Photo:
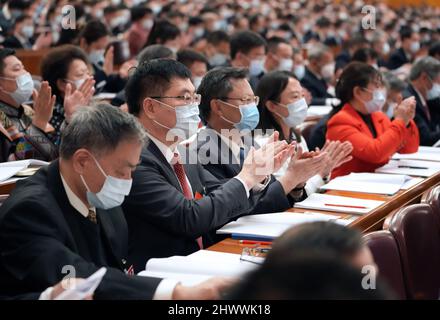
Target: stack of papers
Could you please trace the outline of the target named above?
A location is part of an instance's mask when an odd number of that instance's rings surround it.
[[[39,168],[42,166],[48,165],[49,163],[44,161],[29,159],[30,160],[25,160],[6,162],[0,163],[0,182],[4,182],[14,176],[24,176],[31,175],[37,171],[33,168]]]
[[[406,175],[421,177],[428,177],[440,171],[440,163],[429,161],[414,160],[402,159],[397,160],[392,160],[384,166],[377,169],[376,168],[376,172],[383,173]]]
[[[440,160],[440,148],[419,146],[418,152],[410,154],[399,154],[397,153],[393,155],[392,159],[410,159],[417,160],[434,161],[439,162]]]
[[[307,111],[307,117],[311,117],[324,116],[328,114],[332,111],[333,108],[330,106],[310,106]]]
[[[257,268],[258,264],[246,261],[242,261],[239,254],[224,253],[206,250],[201,250],[188,256],[175,256],[167,258],[154,258],[149,260],[146,265],[146,270],[139,273],[138,276],[146,276],[171,279],[181,281],[183,285],[196,285],[210,278],[219,276],[224,277],[241,277],[248,272]]]
[[[406,182],[412,179],[411,177],[405,175],[370,173],[352,173],[348,175],[335,178],[325,185],[320,188],[323,190],[334,190],[349,191],[365,193],[392,195],[398,192],[404,186]]]
[[[356,198],[330,195],[325,194],[313,193],[308,198],[301,202],[295,203],[294,208],[301,208],[319,210],[340,212],[356,214],[366,214],[375,209],[384,203],[384,201],[368,200]]]
[[[341,219],[337,216],[333,215],[306,213],[281,212],[283,213],[262,214],[245,216],[240,218],[236,221],[227,224],[216,232],[220,234],[230,234],[235,238],[245,239],[272,240],[278,237],[291,227],[303,223],[319,221],[332,221],[344,225],[348,225],[352,220]]]

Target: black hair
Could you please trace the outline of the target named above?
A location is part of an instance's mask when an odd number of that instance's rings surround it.
[[[149,8],[141,5],[137,5],[139,6],[135,6],[130,9],[131,21],[131,22],[135,22],[141,20],[146,16],[148,15],[152,15],[153,13],[152,9]]]
[[[369,48],[360,48],[354,52],[353,56],[352,57],[352,61],[355,61],[367,63],[369,59],[376,59],[378,58],[378,54],[374,49],[367,47]]]
[[[437,41],[433,43],[432,44],[429,49],[429,55],[436,58],[440,57],[440,40]]]
[[[214,99],[227,96],[233,90],[233,86],[230,80],[237,79],[247,79],[248,74],[246,69],[230,67],[223,67],[219,68],[216,68],[208,72],[204,77],[199,87],[197,92],[202,96],[200,105],[199,106],[201,120],[206,124],[208,120],[211,112],[210,102]]]
[[[274,53],[277,51],[278,47],[281,43],[288,44],[289,44],[286,40],[282,38],[277,36],[273,36],[267,40],[267,51],[270,52]]]
[[[139,114],[143,100],[147,97],[156,96],[161,96],[169,87],[171,80],[175,78],[188,79],[191,77],[191,73],[187,67],[181,63],[171,59],[154,59],[141,64],[136,68],[129,78],[125,90],[128,107],[130,113],[137,116]]]
[[[190,68],[193,63],[196,62],[201,62],[206,64],[207,67],[209,65],[207,58],[202,54],[194,50],[190,49],[184,49],[177,52],[177,61],[178,61],[182,63],[189,68]]]
[[[388,289],[382,282],[376,281],[376,290],[367,290],[362,287],[362,279],[366,277],[361,271],[352,266],[347,262],[340,259],[329,253],[324,252],[288,251],[276,253],[272,251],[260,268],[246,275],[244,279],[233,288],[226,299],[237,300],[351,300],[381,300],[394,298]]]
[[[399,32],[400,37],[401,41],[403,41],[412,37],[413,31],[410,27],[406,26],[402,26]]]
[[[230,38],[228,34],[225,31],[219,30],[211,32],[206,36],[207,43],[214,44],[212,45],[217,45],[221,43],[222,42],[230,42]]]
[[[239,51],[245,54],[249,53],[253,49],[261,46],[266,47],[266,41],[262,36],[257,33],[250,31],[241,31],[232,35],[230,40],[231,52],[231,57],[233,60]]]
[[[60,93],[57,84],[57,80],[62,79],[66,79],[69,68],[72,62],[77,59],[84,61],[84,63],[88,64],[88,60],[86,55],[84,51],[77,46],[68,44],[57,47],[50,50],[43,59],[41,65],[41,75],[43,79],[48,82],[52,89],[52,93],[56,95],[60,99]]]
[[[14,49],[8,48],[0,48],[0,75],[3,75],[4,73],[5,64],[4,60],[9,56],[15,56],[16,53]]]
[[[181,33],[180,29],[177,26],[166,20],[156,20],[154,24],[147,40],[146,46],[153,44],[164,44],[168,40],[172,40],[178,37]]]
[[[94,19],[88,22],[81,31],[80,34],[80,38],[83,38],[86,42],[89,45],[94,42],[95,42],[104,37],[109,35],[110,33],[107,27],[104,23],[99,20]]]
[[[164,58],[174,59],[174,54],[172,50],[167,47],[163,45],[158,44],[154,44],[144,48],[138,55],[137,58],[139,64],[155,59]]]

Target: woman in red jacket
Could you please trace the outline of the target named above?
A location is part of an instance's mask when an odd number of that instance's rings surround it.
[[[372,172],[376,169],[386,164],[394,153],[413,153],[418,150],[419,142],[419,132],[413,120],[415,113],[415,98],[411,97],[404,100],[397,106],[394,112],[394,120],[392,121],[381,111],[386,99],[386,92],[383,85],[380,72],[373,67],[366,64],[357,62],[349,64],[344,70],[336,86],[336,95],[341,101],[342,108],[328,120],[326,139],[331,140],[349,141],[353,145],[352,160],[335,169],[332,173],[331,178],[348,174],[352,172]]]

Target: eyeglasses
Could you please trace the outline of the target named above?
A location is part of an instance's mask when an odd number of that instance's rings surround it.
[[[257,96],[246,96],[242,98],[218,97],[217,99],[224,100],[232,100],[241,101],[242,103],[246,105],[251,103],[255,103],[257,106],[260,100],[261,99]]]
[[[201,95],[199,94],[193,94],[195,95],[188,94],[184,94],[186,95],[178,96],[153,96],[149,98],[156,99],[177,99],[182,101],[186,104],[188,104],[195,103],[200,104],[201,99]]]
[[[271,250],[271,247],[247,247],[243,248],[242,253],[240,257],[240,261],[244,261],[256,264],[262,264],[264,261],[268,252]]]

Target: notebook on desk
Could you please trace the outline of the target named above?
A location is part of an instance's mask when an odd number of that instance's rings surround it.
[[[15,176],[27,176],[31,175],[37,171],[40,167],[45,166],[49,164],[49,162],[41,161],[39,160],[29,159],[27,160],[23,160],[6,162],[0,163],[0,183],[6,181],[11,178]]]

